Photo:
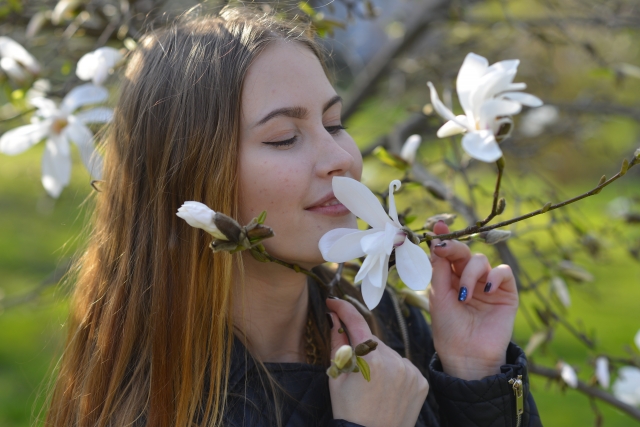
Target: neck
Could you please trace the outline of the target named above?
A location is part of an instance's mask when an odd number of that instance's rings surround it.
[[[237,279],[234,285],[233,311],[234,323],[242,332],[239,337],[242,341],[245,333],[247,339],[245,343],[256,357],[263,362],[304,362],[303,337],[305,333],[308,316],[308,292],[306,276],[302,274],[273,263],[260,263],[245,251],[243,255],[244,271],[244,283]]]

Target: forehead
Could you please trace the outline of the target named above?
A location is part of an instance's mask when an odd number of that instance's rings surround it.
[[[300,42],[292,41],[276,41],[271,44],[257,57],[249,68],[244,84],[242,98],[243,122],[250,123],[260,118],[274,109],[296,106],[300,106],[312,109],[317,108],[321,109],[323,104],[336,94],[327,77],[319,60],[311,50]]]

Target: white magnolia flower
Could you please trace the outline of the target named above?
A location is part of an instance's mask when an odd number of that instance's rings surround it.
[[[202,229],[216,238],[222,240],[228,240],[226,236],[219,230],[214,221],[215,211],[211,210],[209,207],[202,203],[194,201],[187,201],[178,209],[177,216],[185,220],[190,226]]]
[[[576,373],[572,366],[564,362],[560,362],[560,374],[562,379],[566,384],[572,388],[576,388],[578,385],[578,378]]]
[[[438,137],[446,137],[465,132],[462,141],[463,148],[472,157],[485,162],[493,162],[503,156],[496,140],[496,135],[502,126],[507,126],[510,132],[513,122],[510,116],[519,113],[523,105],[537,107],[542,105],[542,101],[535,96],[518,91],[526,88],[525,83],[513,83],[520,60],[507,60],[498,62],[490,66],[485,58],[470,52],[466,57],[457,77],[456,83],[459,100],[465,114],[457,116],[442,103],[433,84],[429,82],[431,101],[436,111],[444,118],[448,120],[437,132]]]
[[[22,46],[11,38],[4,36],[0,36],[0,68],[12,79],[18,83],[22,83],[27,79],[29,74],[34,75],[40,73],[40,66],[37,60]]]
[[[533,109],[524,114],[519,124],[520,131],[524,136],[531,137],[536,137],[543,133],[546,127],[551,125],[557,122],[559,118],[559,111],[557,107],[550,105],[546,105],[539,108]]]
[[[409,137],[405,142],[402,148],[400,153],[400,157],[410,164],[412,164],[415,160],[416,154],[422,140],[420,135],[414,134]]]
[[[634,338],[634,342],[637,348],[640,349],[640,329],[636,334]]]
[[[43,139],[47,140],[42,162],[42,182],[45,189],[52,197],[58,197],[64,187],[69,183],[71,171],[70,141],[74,142],[78,149],[83,163],[94,178],[100,179],[102,164],[102,160],[95,150],[93,142],[93,134],[86,123],[105,123],[111,120],[113,112],[110,108],[99,107],[75,113],[79,107],[102,102],[109,97],[106,89],[90,84],[86,84],[74,88],[66,95],[59,106],[49,99],[41,97],[32,99],[31,104],[37,108],[30,124],[13,129],[0,136],[0,152],[10,155],[15,155],[23,152]]]
[[[387,214],[374,194],[363,184],[354,179],[343,177],[333,177],[332,184],[335,197],[354,214],[369,224],[373,228],[363,231],[354,229],[340,228],[329,231],[320,239],[319,248],[325,260],[340,263],[367,255],[355,279],[356,284],[362,280],[362,296],[370,310],[377,306],[384,292],[388,275],[388,263],[391,253],[395,249],[396,267],[401,280],[413,290],[425,290],[431,280],[432,272],[430,260],[424,251],[410,240],[405,230],[399,222],[393,193],[402,184],[396,179],[389,184],[389,214]]]
[[[553,276],[551,280],[552,289],[555,292],[563,306],[570,307],[571,303],[571,300],[568,288],[565,281],[561,278],[557,276]]]
[[[353,348],[349,345],[342,345],[336,352],[334,358],[334,363],[338,369],[342,369],[352,359],[353,353]]]
[[[607,357],[601,356],[596,359],[596,377],[599,383],[603,388],[608,389],[610,382],[609,363]]]
[[[640,406],[640,369],[630,366],[626,366],[619,369],[618,376],[612,387],[612,391],[616,398],[630,405],[636,406]]]
[[[87,81],[90,80],[97,85],[102,85],[107,78],[111,70],[122,60],[123,56],[118,49],[108,47],[101,47],[94,51],[86,54],[80,58],[77,65],[76,72],[79,79]]]

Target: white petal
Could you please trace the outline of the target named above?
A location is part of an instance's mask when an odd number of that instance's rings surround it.
[[[79,112],[75,114],[76,119],[80,120],[83,123],[106,123],[112,120],[113,114],[113,110],[109,108],[103,107],[99,107],[88,110]]]
[[[15,83],[21,84],[25,82],[29,76],[27,72],[12,58],[6,57],[0,59],[0,67]]]
[[[58,108],[53,100],[43,97],[35,97],[29,100],[30,104],[37,108],[39,110],[38,113],[42,116],[49,117],[58,114],[59,112]]]
[[[202,229],[218,239],[227,240],[226,236],[217,228],[214,221],[215,211],[211,210],[209,207],[202,203],[194,201],[187,201],[178,209],[177,216],[185,220],[191,227]]]
[[[609,388],[610,380],[609,366],[608,359],[602,356],[596,359],[596,377],[598,381],[603,388],[607,389]]]
[[[420,135],[415,134],[410,136],[404,143],[400,153],[400,157],[410,164],[412,164],[415,160],[416,154],[422,140]]]
[[[39,73],[40,69],[40,66],[37,60],[22,46],[11,38],[2,36],[4,37],[0,37],[0,57],[10,58],[20,63],[29,70],[30,73],[35,74]]]
[[[63,188],[67,186],[70,180],[71,168],[71,159],[68,153],[68,146],[65,151],[63,144],[67,141],[59,137],[57,143],[52,139],[47,140],[42,160],[42,183],[45,189],[50,196],[56,198],[59,196]]]
[[[358,283],[368,276],[367,275],[371,269],[375,267],[382,255],[373,254],[366,257],[354,279],[354,283]]]
[[[89,52],[81,57],[77,64],[76,71],[76,76],[82,80],[87,81],[92,79],[96,69],[98,65],[98,60],[96,56],[95,52]]]
[[[382,207],[378,199],[365,185],[354,179],[345,177],[339,177],[335,176],[332,181],[332,185],[335,197],[346,207],[353,213],[374,228],[383,228],[386,223],[392,221]]]
[[[634,338],[634,342],[637,348],[640,349],[640,329],[636,334]]]
[[[578,385],[578,378],[576,373],[574,369],[568,364],[562,362],[561,367],[561,371],[560,373],[561,377],[566,384],[572,388],[576,388]]]
[[[319,248],[323,257],[326,261],[339,263],[349,261],[366,255],[361,246],[361,240],[364,236],[381,231],[377,229],[373,229],[362,231],[356,229],[338,228],[325,233],[319,241]]]
[[[470,156],[478,160],[489,163],[497,160],[502,157],[502,153],[491,131],[468,132],[463,136],[462,143],[463,147]]]
[[[469,126],[466,116],[462,115],[458,115],[455,122],[450,120],[445,123],[437,132],[437,137],[443,138],[466,132]],[[467,126],[461,126],[457,123],[463,123]]]
[[[426,253],[419,247],[406,238],[403,244],[395,248],[396,254],[396,267],[401,280],[410,288],[417,291],[426,289],[431,280],[432,274],[432,268],[430,260]]]
[[[499,93],[505,91],[512,82],[515,76],[516,72],[515,70],[509,71],[502,71],[494,70],[494,71],[483,76],[478,86],[471,95],[471,102],[474,115],[478,114],[480,108],[484,102],[492,98]]]
[[[430,89],[431,102],[436,112],[442,117],[447,120],[456,121],[456,117],[451,110],[446,107],[439,98],[438,94],[434,86],[431,82],[426,83]]]
[[[384,255],[378,256],[376,261],[371,268],[366,276],[373,285],[384,288],[388,275],[388,268],[389,256],[385,254]]]
[[[470,95],[477,86],[481,78],[487,70],[488,66],[488,61],[484,57],[470,52],[466,57],[459,71],[457,78],[456,85],[459,101],[465,112],[465,114],[472,114]]]
[[[389,194],[388,198],[389,208],[389,215],[397,226],[401,228],[401,225],[398,218],[397,211],[395,203],[394,191],[399,189],[402,183],[398,180],[393,180],[389,185]]]
[[[375,233],[365,236],[361,238],[360,242],[362,250],[367,254],[379,255],[380,254],[386,253],[386,246],[388,243],[386,228],[385,227],[385,231],[381,231],[378,229],[372,229],[377,231]],[[394,227],[392,225],[387,224],[386,226]]]
[[[18,127],[4,133],[0,138],[0,152],[10,155],[18,154],[23,152],[40,141],[49,134],[50,120],[37,123]]]
[[[85,126],[78,122],[70,123],[63,131],[70,140],[75,143],[78,148],[82,161],[86,168],[95,179],[101,179],[102,167],[102,158],[99,153],[95,150],[95,146],[93,142],[93,133]]]
[[[640,406],[640,369],[630,366],[626,366],[619,369],[618,374],[618,379],[613,383],[612,390],[616,398],[630,405],[636,406]]]
[[[379,303],[384,293],[385,286],[378,287],[373,285],[368,279],[367,276],[363,281],[361,288],[361,292],[365,303],[370,310],[373,310]]]
[[[479,123],[479,130],[491,129],[491,124],[497,117],[508,116],[519,113],[522,107],[519,103],[511,101],[498,99],[491,99],[484,102],[480,108],[480,111],[478,119]]]
[[[525,90],[527,87],[526,83],[518,82],[520,83],[512,83],[507,86],[506,90],[511,91],[521,90]]]
[[[64,98],[60,108],[63,113],[67,114],[71,114],[78,108],[82,106],[104,102],[108,97],[108,92],[105,88],[91,84],[85,84],[73,88]]]
[[[499,95],[502,97],[507,98],[520,103],[527,106],[534,107],[539,107],[543,105],[543,103],[540,99],[533,95],[527,93],[519,92],[505,92]]]

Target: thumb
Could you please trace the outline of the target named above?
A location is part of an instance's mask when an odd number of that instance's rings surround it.
[[[333,325],[331,329],[331,357],[333,358],[336,350],[342,346],[349,344],[347,333],[351,339],[351,344],[354,348],[358,344],[372,338],[371,330],[363,317],[352,304],[346,301],[337,299],[327,299],[326,303],[328,308],[332,311],[330,314],[332,319]],[[340,333],[339,331],[342,326],[341,321],[347,330]]]

